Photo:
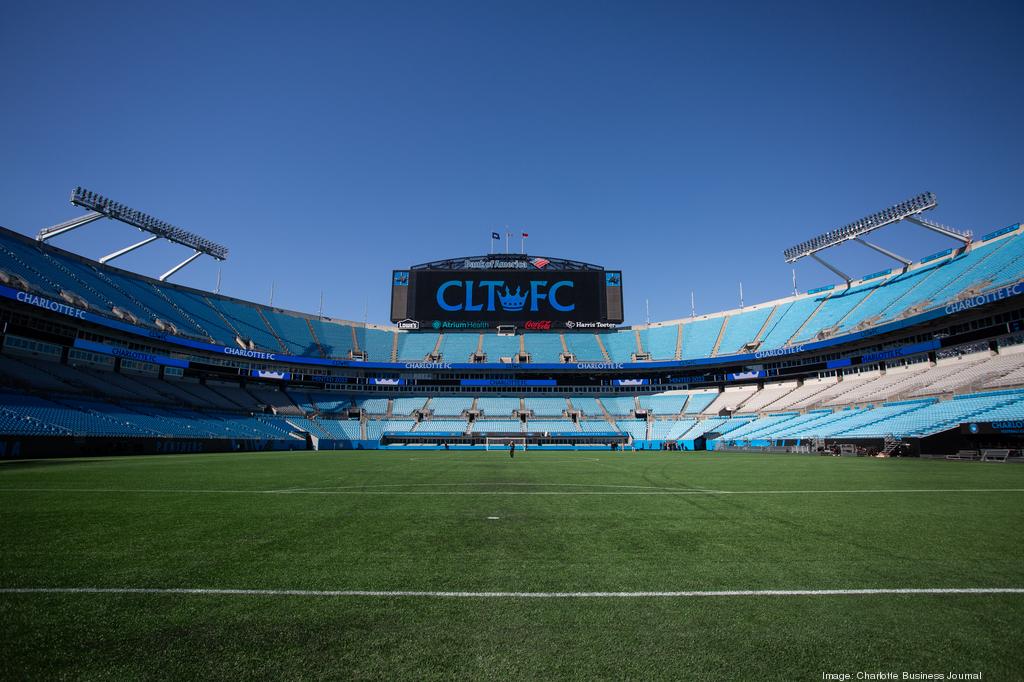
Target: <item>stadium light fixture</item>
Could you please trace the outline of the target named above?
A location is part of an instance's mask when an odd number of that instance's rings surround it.
[[[71,194],[70,202],[89,211],[86,215],[40,230],[37,236],[37,241],[45,241],[105,217],[121,221],[149,233],[150,237],[100,258],[99,262],[104,264],[150,243],[162,239],[193,249],[194,253],[159,278],[163,281],[205,253],[221,262],[227,258],[228,249],[224,246],[193,233],[81,187],[76,187]]]
[[[937,207],[937,198],[932,192],[925,192],[912,198],[842,227],[820,235],[785,250],[784,255],[786,261],[791,263],[820,251],[860,237],[887,225],[906,219],[911,219],[917,224],[929,223],[924,226],[963,241],[969,241],[969,235],[916,218],[919,213]]]

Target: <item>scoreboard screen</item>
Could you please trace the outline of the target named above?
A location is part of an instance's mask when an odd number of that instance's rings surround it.
[[[582,329],[613,327],[623,321],[621,272],[598,269],[558,269],[549,259],[529,259],[524,256],[503,256],[507,261],[498,263],[516,267],[497,267],[461,268],[420,266],[407,270],[393,271],[391,320],[406,328],[482,329],[507,324],[527,329],[578,328]],[[485,260],[464,259],[470,263],[495,263],[492,257]]]

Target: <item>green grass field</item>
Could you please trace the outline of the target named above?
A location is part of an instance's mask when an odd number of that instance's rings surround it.
[[[0,678],[265,678],[716,679],[823,680],[823,673],[983,673],[985,680],[1021,679],[1024,669],[1024,594],[872,594],[692,596],[375,596],[273,594],[276,590],[575,593],[610,592],[1024,587],[1024,468],[1016,465],[775,455],[560,453],[458,453],[332,452],[172,456],[0,463]],[[180,588],[268,590],[258,594],[10,592],[11,588]]]

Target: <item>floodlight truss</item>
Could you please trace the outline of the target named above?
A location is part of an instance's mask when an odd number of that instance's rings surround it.
[[[855,240],[903,263],[908,263],[906,259],[863,240],[863,236],[883,227],[904,220],[908,220],[966,244],[970,242],[970,234],[922,218],[918,215],[937,206],[937,198],[933,192],[925,192],[912,198],[839,228],[813,238],[784,251],[785,260],[790,263],[851,240]]]
[[[105,263],[153,242],[162,239],[193,249],[194,253],[159,278],[163,281],[204,254],[221,261],[227,259],[228,249],[219,244],[98,194],[77,186],[71,194],[71,203],[88,210],[87,214],[41,230],[37,235],[37,241],[44,241],[78,228],[104,217],[124,222],[152,235],[143,240],[102,257],[98,262]]]

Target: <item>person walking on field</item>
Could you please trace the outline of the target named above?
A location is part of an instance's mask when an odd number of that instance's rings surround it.
[[[515,443],[514,442],[510,442],[509,447],[509,452],[510,458],[514,458],[515,447]]]

